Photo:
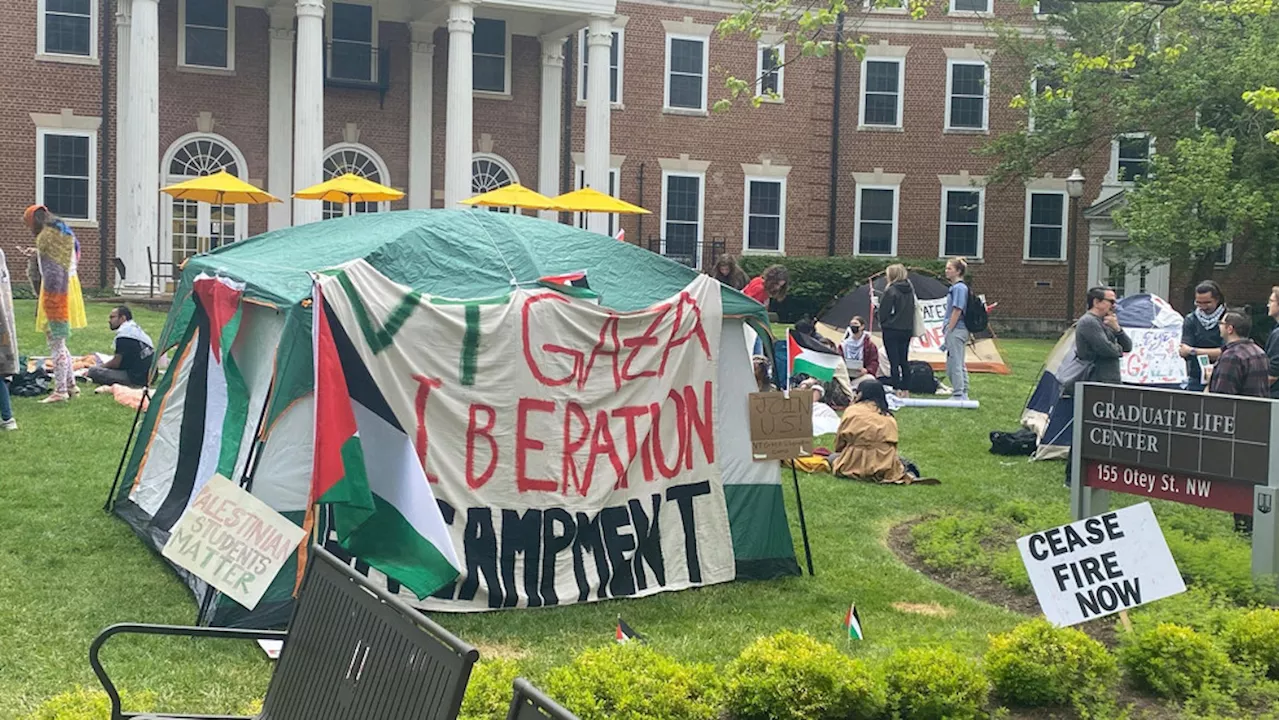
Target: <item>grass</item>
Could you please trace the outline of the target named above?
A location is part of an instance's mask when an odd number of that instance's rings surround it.
[[[876,486],[816,475],[800,477],[816,574],[773,581],[733,583],[640,599],[555,608],[437,617],[444,625],[481,648],[482,657],[514,657],[535,680],[583,649],[612,642],[614,619],[619,612],[659,650],[686,661],[727,662],[756,637],[783,629],[806,631],[857,656],[880,658],[898,648],[945,643],[968,655],[983,652],[988,634],[1007,630],[1025,618],[946,589],[899,562],[883,543],[890,526],[924,514],[988,507],[1010,500],[1066,507],[1061,465],[988,454],[990,429],[1013,429],[1050,342],[1007,341],[1001,347],[1014,372],[1011,376],[974,375],[972,393],[983,404],[979,410],[905,409],[899,413],[903,450],[929,475],[941,478],[941,486]],[[172,572],[119,521],[101,511],[134,412],[108,397],[86,394],[66,405],[43,406],[28,398],[14,398],[20,431],[0,434],[0,572],[0,718],[19,717],[47,698],[77,685],[96,686],[86,660],[87,645],[101,628],[118,621],[190,623],[196,610],[190,594]],[[114,641],[103,659],[127,688],[157,692],[157,710],[172,712],[233,712],[264,692],[272,668],[253,644],[163,640]],[[91,328],[75,333],[72,352],[109,351],[112,337],[105,320],[109,306],[89,305]],[[856,601],[868,639],[853,646],[843,639],[841,622],[850,601]],[[19,322],[22,351],[42,355],[44,344],[25,319]],[[804,561],[789,474],[783,479],[798,557]],[[939,606],[954,612],[923,615],[894,610],[893,603]],[[163,324],[163,315],[138,309],[136,319],[155,336]],[[18,316],[33,317],[32,302],[19,301]]]

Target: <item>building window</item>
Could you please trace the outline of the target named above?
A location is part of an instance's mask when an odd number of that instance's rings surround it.
[[[785,237],[786,179],[772,178],[759,178],[745,177],[744,217],[744,251],[749,252],[784,252]]]
[[[621,30],[613,30],[610,54],[610,102],[615,105],[622,103],[623,34]],[[588,54],[588,48],[586,42],[586,28],[579,32],[579,69],[577,82],[578,92],[578,100],[583,103],[586,99],[586,81],[588,66],[587,58]]]
[[[662,223],[663,236],[662,253],[696,268],[700,263],[700,247],[702,238],[704,174],[697,173],[663,172]]]
[[[331,19],[330,77],[334,79],[367,82],[376,79],[376,54],[374,50],[376,41],[376,26],[372,6],[352,3],[333,3]]]
[[[241,239],[247,236],[247,213],[244,208],[234,204],[213,205],[184,199],[174,199],[164,194],[161,199],[162,219],[161,227],[162,243],[161,258],[175,263],[175,268],[190,257]],[[243,179],[247,172],[239,152],[226,140],[217,136],[196,134],[181,137],[167,150],[162,166],[162,184],[172,184],[222,171]]]
[[[1035,15],[1068,15],[1072,10],[1072,3],[1066,0],[1040,0],[1035,3],[1034,9]]]
[[[873,12],[905,12],[909,10],[909,5],[908,0],[865,0],[864,4],[867,9]]]
[[[948,97],[946,129],[987,130],[987,67],[985,63],[949,61],[947,91]]]
[[[608,187],[607,194],[612,197],[618,197],[618,181],[619,169],[610,167],[608,174]],[[582,189],[586,187],[585,170],[581,165],[576,167],[576,189]],[[575,213],[575,225],[579,228],[584,230],[588,228],[588,213]],[[608,214],[608,235],[612,236],[616,234],[618,226],[618,216],[614,214]]]
[[[1127,265],[1122,261],[1118,262],[1107,263],[1108,272],[1105,285],[1115,291],[1118,298],[1126,296]]]
[[[898,206],[898,187],[862,186],[858,190],[855,212],[855,255],[878,255],[891,256],[896,254]]]
[[[94,220],[96,168],[96,133],[86,131],[37,129],[37,203],[45,205],[52,213],[68,220]]]
[[[1113,171],[1118,182],[1133,182],[1139,177],[1145,177],[1149,171],[1149,167],[1151,151],[1151,139],[1149,135],[1143,134],[1131,134],[1117,138],[1115,150],[1116,163]]]
[[[942,207],[942,240],[940,250],[940,257],[950,257],[959,256],[971,258],[982,258],[983,247],[984,191],[980,188],[965,188],[961,189],[943,188]]]
[[[90,58],[96,57],[96,0],[38,0],[38,32],[41,54],[76,56]]]
[[[950,7],[950,12],[966,12],[991,13],[990,4],[990,0],[951,0]]]
[[[758,45],[758,54],[757,83],[756,95],[769,100],[781,100],[783,91],[783,74],[785,61],[784,46]]]
[[[699,37],[684,37],[667,35],[666,109],[706,110],[707,82],[707,39]]]
[[[1232,261],[1233,242],[1226,242],[1214,252],[1214,261],[1216,265],[1229,265]]]
[[[1036,116],[1059,120],[1064,119],[1069,111],[1070,104],[1068,98],[1056,96],[1056,92],[1061,86],[1061,72],[1054,66],[1039,66],[1034,71],[1030,85],[1031,101],[1028,105],[1028,132],[1036,131]],[[1045,94],[1050,94],[1054,96],[1046,100]]]
[[[503,94],[507,93],[508,61],[508,43],[506,22],[502,20],[476,18],[475,23],[473,41],[473,87],[474,91]]]
[[[345,145],[330,148],[326,154],[323,164],[323,177],[325,181],[349,173],[386,186],[389,182],[383,162],[372,150],[363,146]],[[389,209],[389,203],[364,202],[352,203],[337,203],[324,201],[322,211],[322,218],[327,219],[344,216],[348,214],[381,212]]]
[[[863,87],[860,124],[870,126],[901,127],[901,104],[904,61],[900,59],[865,59],[862,65]]]
[[[182,0],[179,6],[180,18],[179,53],[180,65],[185,66],[222,69],[234,69],[233,35],[234,11],[231,0]]]
[[[518,178],[513,168],[504,160],[496,155],[482,154],[474,154],[472,164],[472,191],[473,195],[483,194],[518,182]],[[513,212],[514,208],[506,207],[484,208],[496,212],[508,213]]]
[[[1066,223],[1066,193],[1057,191],[1030,191],[1027,196],[1026,212],[1027,218],[1025,257],[1032,260],[1065,260],[1064,230]]]

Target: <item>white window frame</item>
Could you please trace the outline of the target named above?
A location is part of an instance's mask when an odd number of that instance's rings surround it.
[[[858,128],[866,128],[902,129],[903,128],[905,75],[905,57],[882,57],[864,56],[860,70],[860,84],[859,115]],[[868,61],[876,62],[895,63],[899,65],[898,73],[897,106],[896,121],[893,125],[877,124],[868,125],[865,121],[867,93],[867,65]]]
[[[757,68],[755,88],[756,96],[761,98],[762,102],[780,103],[784,101],[784,94],[785,44],[773,45],[761,42],[757,44]],[[770,49],[776,52],[777,62],[779,66],[774,72],[777,78],[776,98],[764,94],[763,81],[764,71],[764,53]]]
[[[322,177],[324,164],[331,157],[343,151],[353,151],[362,154],[370,159],[378,171],[380,176],[379,183],[391,187],[391,180],[388,167],[381,155],[372,148],[363,144],[343,141],[331,145],[325,148],[321,155],[322,159]],[[353,203],[340,203],[342,207],[342,217],[352,215]],[[378,213],[388,212],[390,208],[390,201],[382,201],[377,203]]]
[[[986,0],[986,10],[979,11],[969,10],[958,10],[956,7],[956,0],[948,0],[948,14],[953,14],[961,13],[969,17],[989,17],[994,15],[992,8],[994,0]]]
[[[745,175],[744,179],[743,192],[743,219],[742,254],[765,255],[785,255],[786,222],[787,208],[787,178],[775,176]],[[779,243],[777,250],[763,249],[753,249],[749,245],[750,191],[752,182],[775,183],[780,186],[779,225]]]
[[[39,205],[44,205],[44,182],[45,138],[49,135],[58,135],[82,137],[88,138],[88,198],[87,217],[82,218],[58,215],[70,223],[75,222],[96,225],[98,216],[97,211],[98,178],[97,131],[44,127],[36,127],[36,175],[35,202]]]
[[[984,252],[985,211],[985,187],[978,185],[963,186],[955,185],[943,185],[941,189],[939,225],[939,259],[953,257],[955,254],[948,253],[946,248],[947,210],[948,192],[976,192],[978,196],[978,210],[976,255],[964,256],[969,260],[982,260]]]
[[[99,0],[90,0],[89,55],[83,55],[49,52],[46,48],[46,0],[37,0],[37,58],[65,62],[76,63],[97,64],[99,59],[98,51],[99,21]]]
[[[608,171],[608,181],[614,191],[606,194],[617,199],[620,192],[620,168],[610,167]],[[575,189],[579,190],[586,187],[585,173],[587,168],[580,164],[575,164]],[[620,226],[620,215],[613,213],[607,214],[609,226],[609,236],[614,236]],[[589,213],[574,213],[574,226],[581,229],[587,229]]]
[[[222,67],[205,65],[191,64],[186,61],[185,31],[187,26],[186,17],[188,0],[179,0],[178,43],[177,59],[179,69],[189,69],[234,72],[235,68],[235,0],[226,0],[228,16],[227,35],[227,65]]]
[[[1225,267],[1229,265],[1233,262],[1233,241],[1227,241],[1223,246],[1225,258],[1225,262],[1217,262],[1215,257],[1215,267]]]
[[[707,113],[707,108],[710,43],[710,38],[706,36],[677,33],[667,33],[665,39],[665,57],[663,99],[663,111],[679,113]],[[672,40],[681,40],[701,43],[703,47],[703,54],[701,92],[701,104],[699,108],[676,107],[670,105]]]
[[[176,154],[191,142],[201,140],[213,141],[226,148],[234,159],[241,179],[250,177],[247,162],[239,147],[225,137],[214,133],[192,132],[177,138],[162,155],[159,176],[163,184],[172,184],[192,179],[193,176],[171,174],[169,170]],[[160,214],[161,218],[159,260],[168,262],[173,260],[173,216],[175,199],[163,193],[160,199]],[[234,205],[236,210],[233,238],[237,242],[248,237],[248,206],[244,204],[225,203],[224,205]],[[201,224],[207,226],[210,217],[211,207],[208,203],[199,203],[198,212]]]
[[[944,129],[948,131],[969,132],[988,132],[990,123],[990,65],[980,60],[973,60],[949,59],[947,62],[945,120]],[[982,99],[983,117],[981,128],[967,127],[954,127],[952,121],[953,77],[953,69],[961,64],[970,66],[979,65],[983,67],[983,95]],[[967,95],[963,97],[973,97]]]
[[[699,200],[695,255],[695,269],[701,269],[702,262],[701,258],[705,226],[705,219],[706,175],[705,171],[671,170],[663,170],[661,176],[661,204],[660,251],[665,257],[667,244],[666,231],[668,208],[668,180],[672,177],[693,177],[699,179]]]
[[[504,87],[502,91],[482,90],[474,88],[474,76],[472,90],[473,96],[482,97],[493,97],[508,98],[512,96],[512,56],[513,52],[512,41],[513,36],[511,20],[501,17],[488,17],[476,16],[475,20],[501,21],[504,25]],[[473,46],[471,56],[473,60],[477,54]],[[484,54],[483,57],[493,57],[495,56]]]
[[[379,41],[379,23],[378,8],[372,0],[333,0],[326,9],[325,16],[325,37],[326,45],[325,50],[327,62],[326,80],[332,77],[333,71],[332,45],[334,41],[332,27],[334,11],[332,6],[338,4],[366,6],[370,8],[371,15],[370,60],[371,65],[369,76],[372,82],[380,82],[378,57]]]
[[[1134,185],[1134,180],[1121,180],[1119,171],[1120,155],[1120,139],[1135,139],[1146,137],[1148,141],[1147,165],[1149,170],[1151,161],[1155,153],[1155,139],[1154,135],[1144,132],[1121,133],[1111,140],[1111,150],[1110,165],[1108,171],[1110,181],[1126,187]]]
[[[876,257],[896,257],[898,253],[898,246],[900,215],[900,185],[872,184],[857,184],[855,190],[855,216],[853,252],[854,256]],[[889,254],[877,253],[865,253],[860,250],[862,213],[863,207],[862,199],[864,190],[889,190],[893,192],[893,207],[890,250]]]
[[[1034,189],[1028,188],[1026,192],[1024,211],[1024,245],[1023,260],[1033,262],[1050,262],[1066,260],[1066,251],[1070,202],[1066,190],[1046,189]],[[1029,253],[1030,249],[1031,225],[1031,211],[1033,195],[1058,195],[1062,197],[1062,207],[1060,245],[1059,256],[1055,258],[1049,257],[1031,257]]]
[[[578,104],[586,104],[586,95],[587,50],[586,39],[587,28],[583,28],[578,33],[577,84],[576,100]],[[611,32],[616,39],[618,50],[617,77],[618,77],[616,98],[611,98],[610,102],[613,107],[621,107],[623,103],[624,54],[625,44],[625,28],[614,27]]]
[[[900,5],[896,7],[891,6],[885,7],[876,7],[876,0],[864,0],[864,8],[870,12],[892,14],[907,14],[909,11],[909,4],[908,0],[900,0]]]

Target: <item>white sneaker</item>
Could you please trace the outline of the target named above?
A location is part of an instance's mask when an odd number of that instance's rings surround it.
[[[17,430],[18,426],[15,419],[12,418],[6,421],[0,421],[0,430],[8,431]]]

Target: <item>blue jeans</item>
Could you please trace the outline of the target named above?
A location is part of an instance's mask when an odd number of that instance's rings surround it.
[[[13,418],[9,389],[7,380],[0,378],[0,422],[4,422]]]
[[[952,387],[953,397],[968,398],[969,380],[965,363],[966,347],[969,337],[968,329],[957,327],[946,334],[944,341],[947,356],[946,365],[948,380]]]

